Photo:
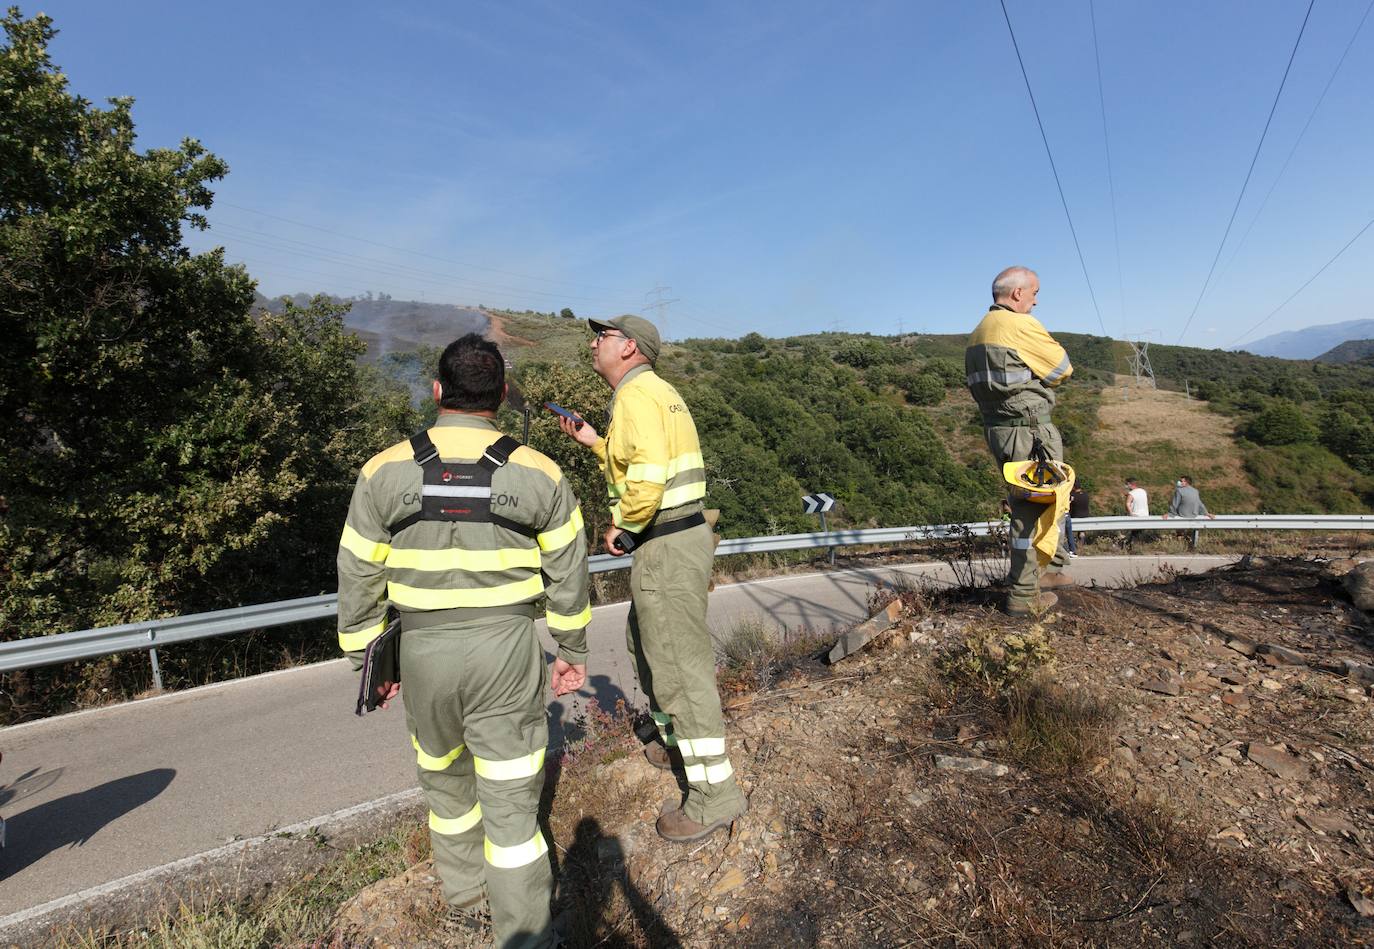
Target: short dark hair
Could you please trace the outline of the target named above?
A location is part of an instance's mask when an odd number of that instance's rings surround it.
[[[440,357],[437,374],[441,389],[439,405],[445,409],[467,411],[496,411],[503,399],[505,362],[497,346],[476,333],[470,333],[449,344]]]

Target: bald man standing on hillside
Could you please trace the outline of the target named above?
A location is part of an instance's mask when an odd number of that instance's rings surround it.
[[[1030,460],[1034,440],[1040,440],[1052,460],[1063,461],[1063,439],[1051,420],[1056,387],[1073,372],[1067,353],[1031,314],[1040,289],[1037,273],[1016,265],[999,272],[992,284],[993,304],[969,338],[965,356],[967,385],[981,411],[987,444],[999,468],[1007,462]],[[1068,556],[1062,543],[1043,574],[1032,545],[1037,521],[1045,510],[1043,504],[1011,496],[1009,591],[1004,610],[1011,615],[1026,615],[1048,609],[1057,602],[1057,596],[1043,588],[1072,585],[1072,579],[1062,573]]]

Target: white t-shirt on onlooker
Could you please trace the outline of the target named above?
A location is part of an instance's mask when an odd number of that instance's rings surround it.
[[[1129,515],[1133,517],[1149,517],[1147,492],[1143,488],[1137,487],[1129,490],[1127,503]]]

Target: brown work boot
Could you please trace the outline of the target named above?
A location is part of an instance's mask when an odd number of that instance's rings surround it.
[[[699,839],[719,829],[730,827],[743,816],[743,812],[705,824],[699,823],[688,818],[680,807],[662,814],[657,820],[656,827],[658,834],[666,840],[677,842],[687,842]]]
[[[1003,611],[1012,616],[1021,616],[1038,615],[1055,606],[1058,602],[1058,596],[1051,592],[1042,592],[1030,600],[1008,597]]]
[[[1042,590],[1046,589],[1072,586],[1076,585],[1076,580],[1071,576],[1066,573],[1057,571],[1044,573],[1039,577],[1039,585]]]
[[[647,761],[656,768],[667,771],[671,771],[682,766],[681,756],[674,749],[670,749],[659,742],[652,742],[645,746],[644,753]]]

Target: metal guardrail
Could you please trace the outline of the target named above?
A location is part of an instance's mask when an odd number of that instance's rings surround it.
[[[161,688],[161,675],[156,650],[162,646],[306,621],[326,619],[337,615],[337,594],[316,596],[0,643],[0,673],[98,657],[126,651],[148,650],[156,687]],[[948,525],[933,525],[808,533],[722,540],[716,550],[716,556],[863,545],[878,545],[969,536],[986,536],[1004,528],[1001,520]],[[1282,530],[1349,531],[1374,530],[1374,515],[1221,515],[1213,519],[1101,517],[1074,520],[1074,531],[1181,530]],[[589,572],[598,573],[628,568],[632,558],[603,555],[589,557]]]

